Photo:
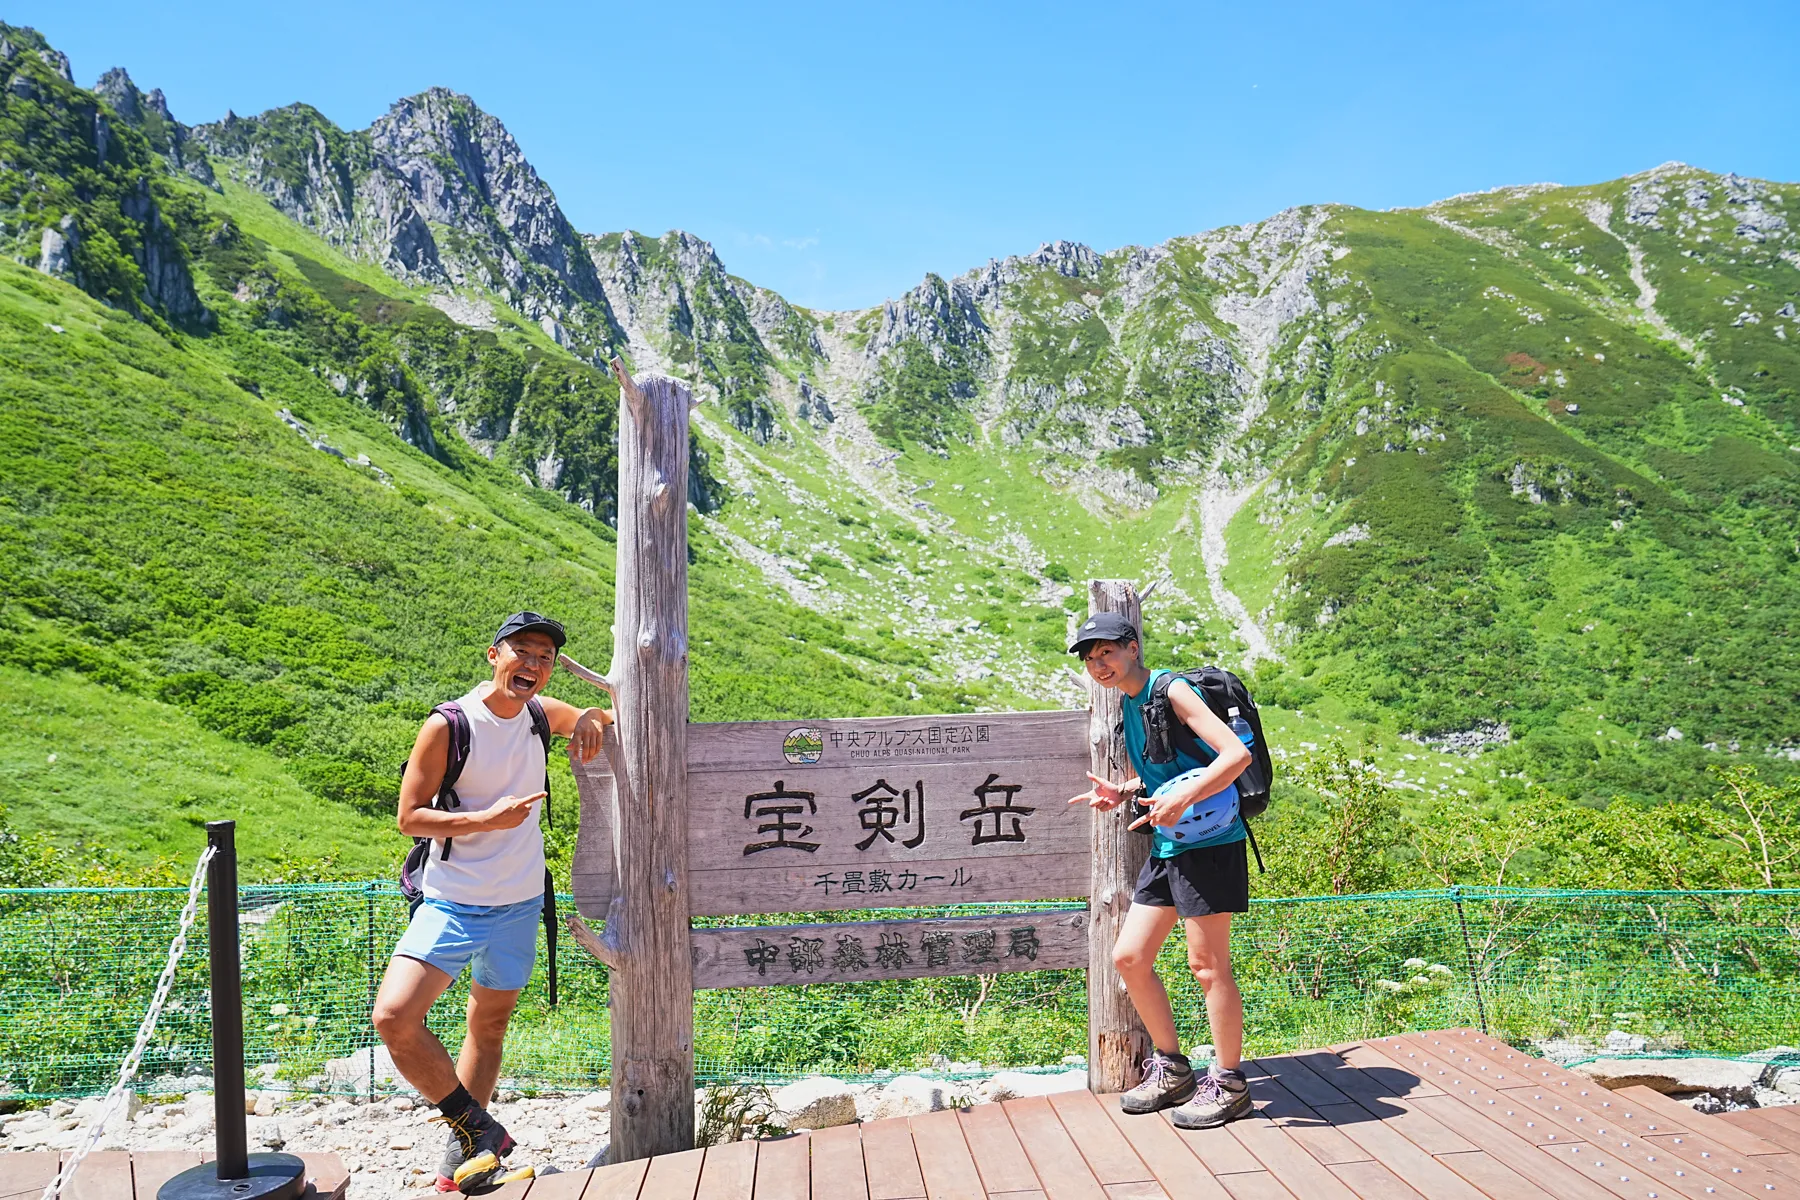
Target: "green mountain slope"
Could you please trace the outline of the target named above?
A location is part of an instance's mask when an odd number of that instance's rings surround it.
[[[368,131],[342,131],[306,105],[189,128],[117,69],[87,93],[37,34],[5,28],[0,63],[0,208],[16,263],[0,263],[1,659],[41,678],[124,695],[135,720],[232,739],[250,756],[231,770],[272,771],[387,857],[394,767],[425,709],[480,677],[479,643],[500,614],[530,603],[568,618],[582,659],[608,659],[617,387],[596,364],[608,352],[690,379],[703,398],[691,447],[695,719],[1081,704],[1063,641],[1091,575],[1160,581],[1147,607],[1152,654],[1166,661],[1217,659],[1251,672],[1290,767],[1336,736],[1361,742],[1425,823],[1438,803],[1517,803],[1532,782],[1579,801],[1687,799],[1713,791],[1706,767],[1737,762],[1782,777],[1800,753],[1796,506],[1800,501],[1800,242],[1785,217],[1800,188],[1669,166],[1599,186],[1513,188],[1385,214],[1329,205],[1110,254],[1059,241],[854,313],[811,312],[730,273],[707,243],[686,233],[578,235],[498,120],[441,89],[401,101]],[[22,800],[23,767],[6,776],[0,803],[70,840],[105,841],[102,776],[74,784],[79,820]],[[179,840],[110,838],[142,856]],[[182,788],[149,783],[175,810]]]

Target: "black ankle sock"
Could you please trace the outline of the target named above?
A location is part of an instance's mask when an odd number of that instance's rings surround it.
[[[435,1105],[444,1117],[458,1117],[478,1107],[464,1085],[459,1084],[453,1092]]]

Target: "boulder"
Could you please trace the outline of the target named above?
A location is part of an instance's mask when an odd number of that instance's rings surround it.
[[[1086,1070],[1071,1070],[1058,1073],[999,1072],[977,1087],[977,1092],[988,1103],[1024,1097],[1046,1095],[1058,1092],[1086,1089],[1088,1079]]]
[[[855,1091],[848,1085],[830,1077],[812,1076],[781,1087],[773,1096],[775,1106],[786,1116],[788,1128],[795,1130],[821,1129],[854,1123],[857,1119]]]
[[[1792,1097],[1800,1097],[1800,1066],[1770,1067],[1765,1076],[1765,1086],[1771,1091]]]
[[[1647,1039],[1641,1036],[1614,1029],[1606,1035],[1605,1046],[1608,1051],[1619,1053],[1641,1053],[1647,1047]]]
[[[872,1119],[883,1119],[913,1116],[948,1108],[948,1091],[942,1082],[914,1075],[897,1077],[885,1085],[875,1096],[871,1112]]]
[[[376,1089],[408,1086],[398,1072],[386,1047],[377,1045],[360,1050],[344,1058],[327,1060],[323,1067],[324,1076],[333,1085],[346,1086],[356,1094],[368,1094],[372,1064]]]
[[[1688,1096],[1703,1092],[1723,1100],[1746,1103],[1752,1100],[1754,1089],[1764,1070],[1763,1065],[1732,1059],[1694,1057],[1690,1058],[1632,1059],[1604,1058],[1575,1065],[1570,1069],[1589,1077],[1610,1090],[1642,1084],[1670,1096]]]

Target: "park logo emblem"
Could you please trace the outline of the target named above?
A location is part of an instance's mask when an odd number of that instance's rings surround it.
[[[782,748],[787,763],[798,765],[809,765],[818,763],[822,757],[824,746],[823,734],[817,729],[804,727],[793,730],[785,736]]]

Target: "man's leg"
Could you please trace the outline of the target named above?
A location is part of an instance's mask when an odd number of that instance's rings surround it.
[[[1185,922],[1190,970],[1204,993],[1207,1016],[1214,1040],[1215,1060],[1219,1068],[1234,1071],[1240,1069],[1243,1040],[1243,1014],[1242,999],[1233,974],[1229,946],[1232,913],[1226,912],[1202,917],[1187,918]]]
[[[453,1094],[460,1086],[457,1071],[445,1047],[424,1023],[430,1007],[454,981],[450,975],[418,959],[397,955],[390,962],[377,995],[373,1013],[374,1027],[402,1076],[429,1102],[436,1104]]]
[[[1179,1039],[1168,994],[1156,971],[1156,958],[1178,918],[1173,908],[1133,903],[1129,909],[1113,951],[1113,961],[1156,1049],[1166,1055],[1179,1054]]]
[[[458,1056],[455,1073],[477,1103],[485,1108],[489,1103],[500,1072],[503,1042],[510,1018],[516,1007],[520,990],[499,990],[472,983],[467,1008],[467,1034]]]

